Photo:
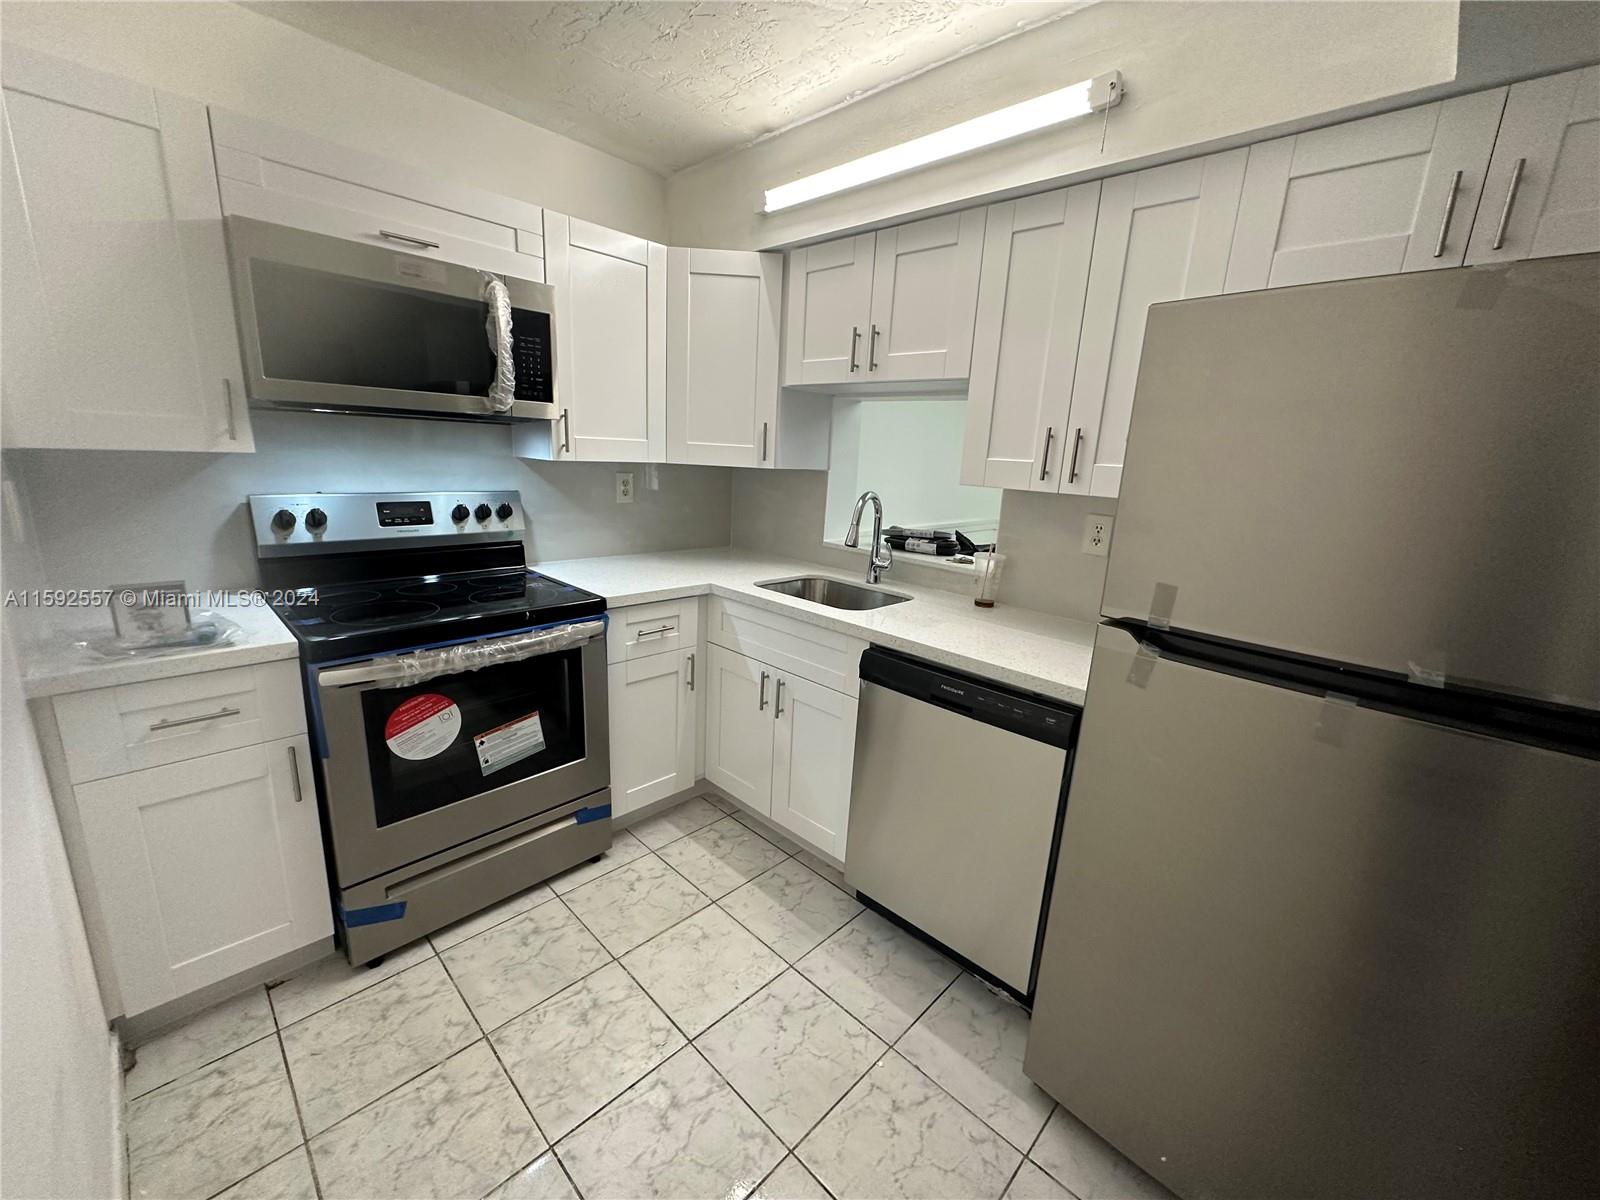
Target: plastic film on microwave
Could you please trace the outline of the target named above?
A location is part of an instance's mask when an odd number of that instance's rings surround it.
[[[512,351],[512,313],[509,293],[504,281],[485,271],[483,296],[487,306],[486,327],[490,344],[496,359],[495,374],[487,392],[489,405],[495,412],[509,412],[512,406],[515,392],[515,375]]]

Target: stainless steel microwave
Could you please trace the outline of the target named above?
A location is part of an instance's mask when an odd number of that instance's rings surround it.
[[[498,422],[556,419],[553,289],[547,285],[501,275],[511,301],[514,398],[508,411],[496,411],[487,397],[498,365],[488,330],[484,271],[416,254],[232,215],[227,228],[249,397],[257,406]]]

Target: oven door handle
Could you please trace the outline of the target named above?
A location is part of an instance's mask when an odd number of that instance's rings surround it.
[[[581,645],[604,635],[605,623],[602,618],[537,630],[513,636],[375,659],[368,662],[320,670],[317,675],[319,689],[329,689],[360,685],[384,687],[406,687],[445,675],[457,674],[556,652]]]

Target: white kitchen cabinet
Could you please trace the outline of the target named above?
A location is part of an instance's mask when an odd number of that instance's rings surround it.
[[[790,673],[779,673],[773,686],[774,744],[770,816],[776,825],[843,862],[845,857],[857,719],[858,700]]]
[[[866,345],[866,377],[868,381],[964,379],[969,373],[984,240],[985,209],[969,209],[879,231],[876,235],[871,313]]]
[[[83,449],[242,451],[253,450],[205,106],[130,81],[39,55],[7,42],[3,49],[3,197],[0,202],[3,297],[3,391],[5,445]]]
[[[696,744],[698,736],[696,709],[700,651],[684,649],[611,663],[608,668],[608,697],[610,718],[611,789],[613,817],[619,817],[692,786],[696,778]]]
[[[773,721],[771,712],[774,668],[712,643],[706,650],[706,673],[705,777],[762,815],[771,815],[774,749]]]
[[[1600,251],[1600,65],[1515,84],[1510,88],[1466,256],[1469,264]]]
[[[666,461],[667,252],[664,246],[557,213],[545,213],[547,276],[555,291],[557,397],[560,413],[552,441],[556,460],[619,462],[659,462]]]
[[[871,321],[875,234],[868,233],[792,250],[788,256],[784,335],[784,384],[794,385],[850,382],[865,378],[864,339]]]
[[[332,923],[308,741],[301,735],[77,785],[73,791],[125,1014],[136,1014],[332,935]]]
[[[962,482],[971,485],[1054,492],[1058,491],[1101,186],[1096,182],[989,206],[987,215],[963,449]]]
[[[676,463],[747,467],[773,467],[778,420],[778,347],[783,263],[781,254],[674,247],[667,251],[667,460]]]
[[[545,282],[543,211],[538,205],[474,188],[455,180],[213,107],[210,120],[223,207],[227,213],[371,244],[537,282]]]
[[[1223,290],[1247,153],[1240,149],[1108,179],[1102,185],[1070,416],[1062,449],[1061,492],[1115,497],[1119,490],[1148,309],[1153,303],[1218,294]]]
[[[1251,147],[1225,289],[1230,292],[1461,265],[1479,202],[1507,90],[1498,88],[1256,144]]]

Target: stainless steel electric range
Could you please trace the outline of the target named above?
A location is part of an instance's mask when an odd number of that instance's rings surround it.
[[[299,641],[337,923],[348,960],[362,964],[603,852],[611,844],[604,599],[526,569],[523,510],[517,492],[413,493],[262,495],[249,497],[261,582],[274,609]]]

